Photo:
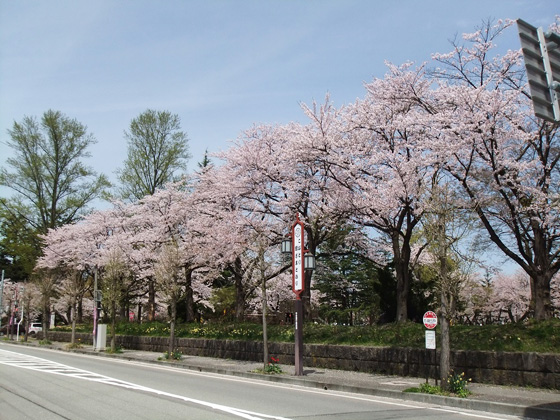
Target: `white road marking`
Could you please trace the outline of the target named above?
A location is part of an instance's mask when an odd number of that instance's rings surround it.
[[[298,392],[311,393],[309,394],[335,395],[342,398],[396,406],[406,408],[416,409],[421,408],[437,411],[447,412],[460,415],[491,420],[518,419],[520,418],[513,416],[497,417],[491,416],[485,413],[475,413],[471,411],[465,412],[439,406],[427,406],[422,404],[418,404],[401,402],[388,398],[381,399],[371,396],[364,395],[362,396],[342,391],[338,391],[317,389],[310,388],[299,385],[278,383],[255,379],[235,377],[216,373],[204,372],[170,366],[155,365],[139,361],[108,358],[107,362],[132,365],[147,366],[153,369],[172,371],[189,375],[206,377],[211,376],[218,377],[222,380],[226,380],[235,382],[252,383],[264,386],[279,388],[297,388]],[[196,402],[199,400],[196,400],[147,388],[140,385],[135,385],[137,389],[187,401]],[[228,407],[230,409],[235,410],[237,415],[243,413],[250,415],[280,420],[291,420],[286,418],[250,412],[245,410]],[[46,366],[50,366],[54,364],[68,368],[68,366],[57,364],[44,359],[37,358],[32,356],[25,356],[25,357],[37,359],[42,362],[46,362]],[[99,358],[96,356],[81,354],[80,357]],[[1,352],[4,350],[0,350],[0,364],[2,363],[1,358]],[[47,349],[40,349],[46,351],[54,351]],[[208,404],[213,404],[201,401],[201,403]],[[102,376],[94,373],[90,373],[93,375]],[[256,419],[257,417],[244,417]],[[111,383],[111,385],[118,385]],[[69,368],[79,370],[75,368]]]
[[[278,420],[291,420],[286,418],[259,413],[204,401],[166,392],[102,375],[32,356],[22,354],[0,349],[0,364],[20,368],[46,373],[60,375],[115,386],[128,389],[141,391],[176,399],[191,403],[200,405],[224,412],[243,418],[253,420],[261,420],[268,418]]]

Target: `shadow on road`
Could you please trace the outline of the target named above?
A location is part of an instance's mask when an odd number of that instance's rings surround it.
[[[530,418],[548,420],[556,420],[560,419],[560,401],[556,403],[543,404],[529,407],[527,407],[524,413],[524,416]]]

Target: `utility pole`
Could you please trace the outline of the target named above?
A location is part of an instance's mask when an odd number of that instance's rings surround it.
[[[20,329],[20,327],[23,321],[25,314],[24,312],[25,310],[24,300],[25,286],[21,286],[20,290],[21,290],[19,300],[21,308],[20,318],[17,324],[17,330],[16,341],[19,341]]]
[[[94,270],[94,308],[93,319],[94,323],[93,328],[93,348],[96,349],[97,347],[97,335],[98,315],[98,310],[97,291],[98,287],[97,280],[98,282],[97,273],[97,267],[95,267]]]

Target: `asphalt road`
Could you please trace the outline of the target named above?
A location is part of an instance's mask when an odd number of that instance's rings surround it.
[[[54,419],[148,419],[152,420],[165,419],[329,419],[353,420],[368,419],[508,419],[512,417],[462,411],[441,407],[361,395],[314,389],[194,371],[171,367],[52,351],[46,349],[10,346],[0,342],[0,419],[12,420],[33,419],[49,420]]]

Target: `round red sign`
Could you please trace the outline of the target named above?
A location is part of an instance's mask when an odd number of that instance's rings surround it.
[[[428,311],[424,314],[423,318],[423,322],[425,327],[429,329],[434,329],[437,325],[438,321],[436,313],[432,311]]]

